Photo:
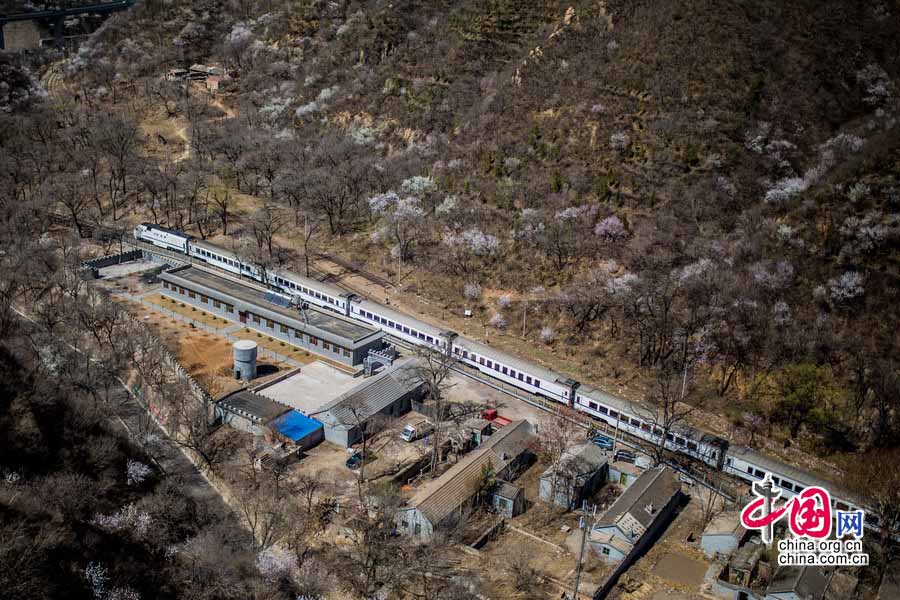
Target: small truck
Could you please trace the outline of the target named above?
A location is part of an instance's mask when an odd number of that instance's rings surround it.
[[[418,421],[407,424],[401,433],[400,438],[407,442],[412,442],[434,432],[434,426],[430,421],[423,419]]]

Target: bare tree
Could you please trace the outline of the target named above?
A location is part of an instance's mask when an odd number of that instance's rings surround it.
[[[537,437],[537,453],[541,461],[549,464],[551,471],[551,502],[555,503],[559,490],[560,483],[566,487],[564,493],[567,498],[571,487],[570,479],[578,474],[571,472],[574,462],[570,453],[572,449],[583,437],[583,430],[571,420],[561,416],[546,417],[541,421]],[[573,508],[567,505],[567,509]]]
[[[411,385],[417,381],[424,382],[426,399],[430,404],[433,412],[434,430],[432,437],[432,457],[430,471],[432,477],[436,476],[438,465],[441,459],[441,446],[443,442],[444,431],[449,415],[449,408],[445,400],[445,392],[455,385],[450,380],[450,376],[459,361],[452,353],[419,346],[416,350],[416,358],[415,366],[407,370],[403,377],[408,379]]]
[[[685,403],[688,392],[688,374],[686,369],[679,373],[670,368],[664,368],[656,369],[653,389],[649,396],[650,407],[639,411],[644,421],[652,427],[654,440],[651,449],[656,464],[660,464],[664,459],[667,441],[672,444],[676,430],[681,426],[686,425],[688,419],[699,407]]]

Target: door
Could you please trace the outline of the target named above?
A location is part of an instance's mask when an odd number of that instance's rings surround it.
[[[243,311],[239,311],[239,319],[240,323],[246,324],[247,322],[248,317],[247,313]]]

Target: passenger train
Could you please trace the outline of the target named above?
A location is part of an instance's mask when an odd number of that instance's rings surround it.
[[[792,497],[811,485],[831,489],[834,509],[860,508],[848,499],[850,494],[836,490],[834,485],[815,476],[747,448],[733,447],[723,438],[682,425],[666,433],[656,425],[650,410],[497,350],[487,345],[438,328],[378,303],[358,297],[339,288],[287,271],[262,269],[246,262],[234,253],[179,231],[164,228],[154,224],[144,223],[134,228],[134,238],[162,248],[184,254],[229,272],[254,279],[287,293],[299,304],[305,302],[382,329],[390,335],[401,340],[451,353],[460,361],[491,377],[528,392],[564,404],[621,431],[655,444],[665,435],[665,448],[700,461],[748,482],[760,480],[766,472],[772,472],[775,483],[782,488],[784,497]],[[878,521],[875,514],[867,513],[867,526],[876,528]]]

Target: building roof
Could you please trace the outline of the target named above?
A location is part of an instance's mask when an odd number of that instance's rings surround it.
[[[676,494],[680,492],[680,484],[675,476],[675,472],[667,466],[659,466],[647,470],[617,499],[598,522],[598,526],[602,527],[617,524],[622,517],[629,515],[646,529],[653,523],[660,510],[668,504]]]
[[[397,363],[374,376],[364,380],[359,384],[310,415],[320,415],[323,420],[335,425],[357,426],[357,418],[364,420],[380,412],[403,396],[424,384],[415,371],[417,361],[411,358]]]
[[[515,499],[522,491],[521,487],[505,481],[500,481],[494,494],[506,499]]]
[[[805,566],[799,567],[790,566],[786,567],[778,567],[767,589],[767,594],[780,593],[794,593],[802,600],[823,600],[831,577],[831,572],[817,566]]]
[[[489,464],[495,473],[500,473],[513,461],[525,452],[533,437],[531,424],[526,420],[519,420],[505,426],[484,441],[481,445],[465,456],[439,477],[421,487],[410,501],[409,508],[419,510],[435,526],[468,501],[476,492],[483,473],[482,469]]]
[[[593,474],[607,464],[608,460],[606,453],[593,443],[586,442],[568,450],[561,459],[558,477],[576,477]],[[545,478],[553,476],[553,468],[551,465],[540,477]]]
[[[298,309],[281,306],[270,301],[271,292],[258,285],[217,275],[192,266],[161,273],[160,278],[202,293],[212,292],[249,305],[253,312],[262,316],[329,341],[337,341],[348,347],[368,342],[377,337],[383,336],[382,331],[337,315],[319,310],[311,306],[302,312]]]
[[[275,419],[269,424],[270,428],[282,435],[295,442],[299,441],[318,430],[323,428],[322,423],[315,419],[309,418],[295,410],[291,410]]]
[[[704,530],[702,535],[707,536],[728,535],[733,536],[739,539],[743,537],[747,530],[742,526],[740,518],[740,513],[735,511],[727,511],[718,514],[711,520]]]
[[[247,390],[239,390],[228,395],[219,400],[217,404],[224,410],[251,420],[257,423],[265,424],[288,411],[288,407],[277,403],[263,396]]]
[[[600,531],[592,530],[588,536],[592,544],[606,545],[616,549],[624,555],[628,555],[634,547],[634,544],[618,536],[606,531]]]

